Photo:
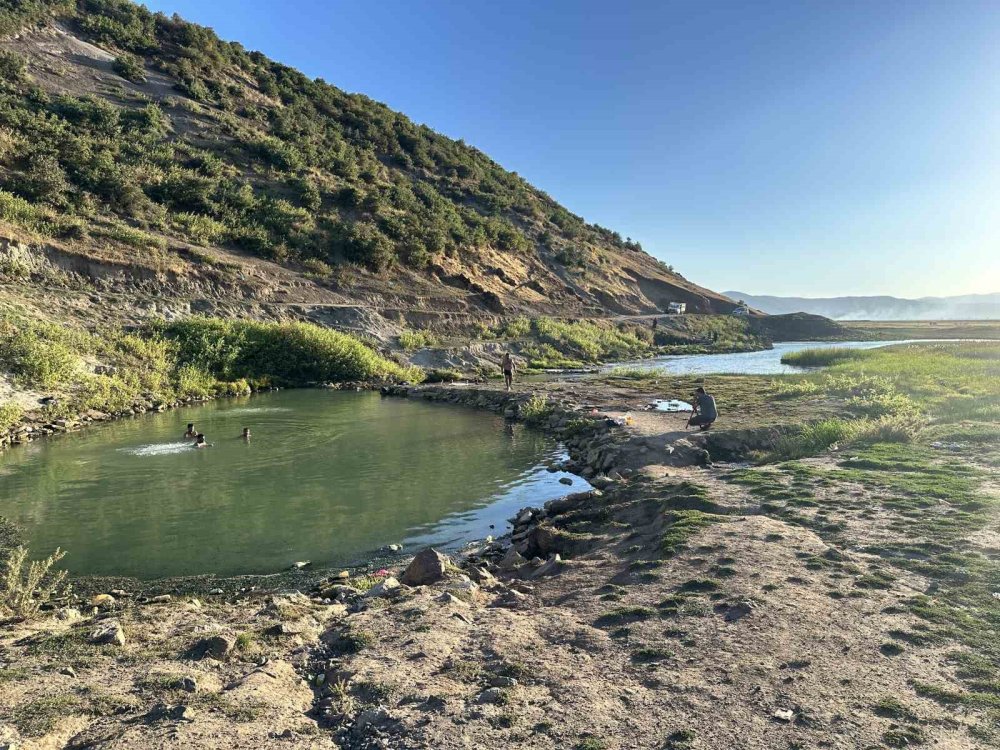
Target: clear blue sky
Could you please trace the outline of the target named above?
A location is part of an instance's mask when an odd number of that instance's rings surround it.
[[[451,137],[464,138],[589,220],[616,229],[698,282],[722,290],[809,296],[885,293],[901,296],[1000,292],[1000,3],[995,0],[738,1],[678,2],[393,0],[366,3],[326,0],[148,0],[147,6],[213,27],[221,35],[350,91],[362,92]]]

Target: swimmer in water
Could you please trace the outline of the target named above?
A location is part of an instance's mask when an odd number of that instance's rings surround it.
[[[194,428],[194,423],[188,423],[186,432],[184,434],[184,438],[195,438],[199,435],[197,434]]]
[[[244,441],[249,442],[251,437],[250,429],[247,427],[243,427],[241,437]]]
[[[199,432],[195,437],[195,441],[192,447],[196,448],[200,448],[209,447],[209,445],[205,439],[205,435]]]

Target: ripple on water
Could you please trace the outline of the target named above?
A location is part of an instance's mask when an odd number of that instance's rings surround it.
[[[289,412],[293,409],[282,407],[238,407],[240,408],[226,409],[225,414],[261,414],[266,413]]]
[[[192,442],[179,442],[151,444],[128,448],[119,448],[118,452],[136,456],[152,456],[173,454],[192,449]]]

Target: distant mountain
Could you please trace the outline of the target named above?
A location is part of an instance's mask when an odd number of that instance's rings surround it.
[[[820,315],[837,320],[985,320],[1000,319],[1000,293],[907,299],[888,296],[855,296],[824,298],[787,297],[763,295],[753,295],[738,291],[726,291],[725,295],[735,300],[743,300],[752,307],[770,314],[783,314],[795,312],[806,312]]]

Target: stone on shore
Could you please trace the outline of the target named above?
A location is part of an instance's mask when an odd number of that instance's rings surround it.
[[[449,557],[428,546],[417,554],[400,577],[400,582],[406,585],[413,586],[427,585],[442,580],[446,575],[452,564]]]
[[[98,625],[93,632],[90,639],[93,644],[107,644],[111,645],[124,646],[126,642],[124,631],[119,621],[115,620],[109,620]]]

